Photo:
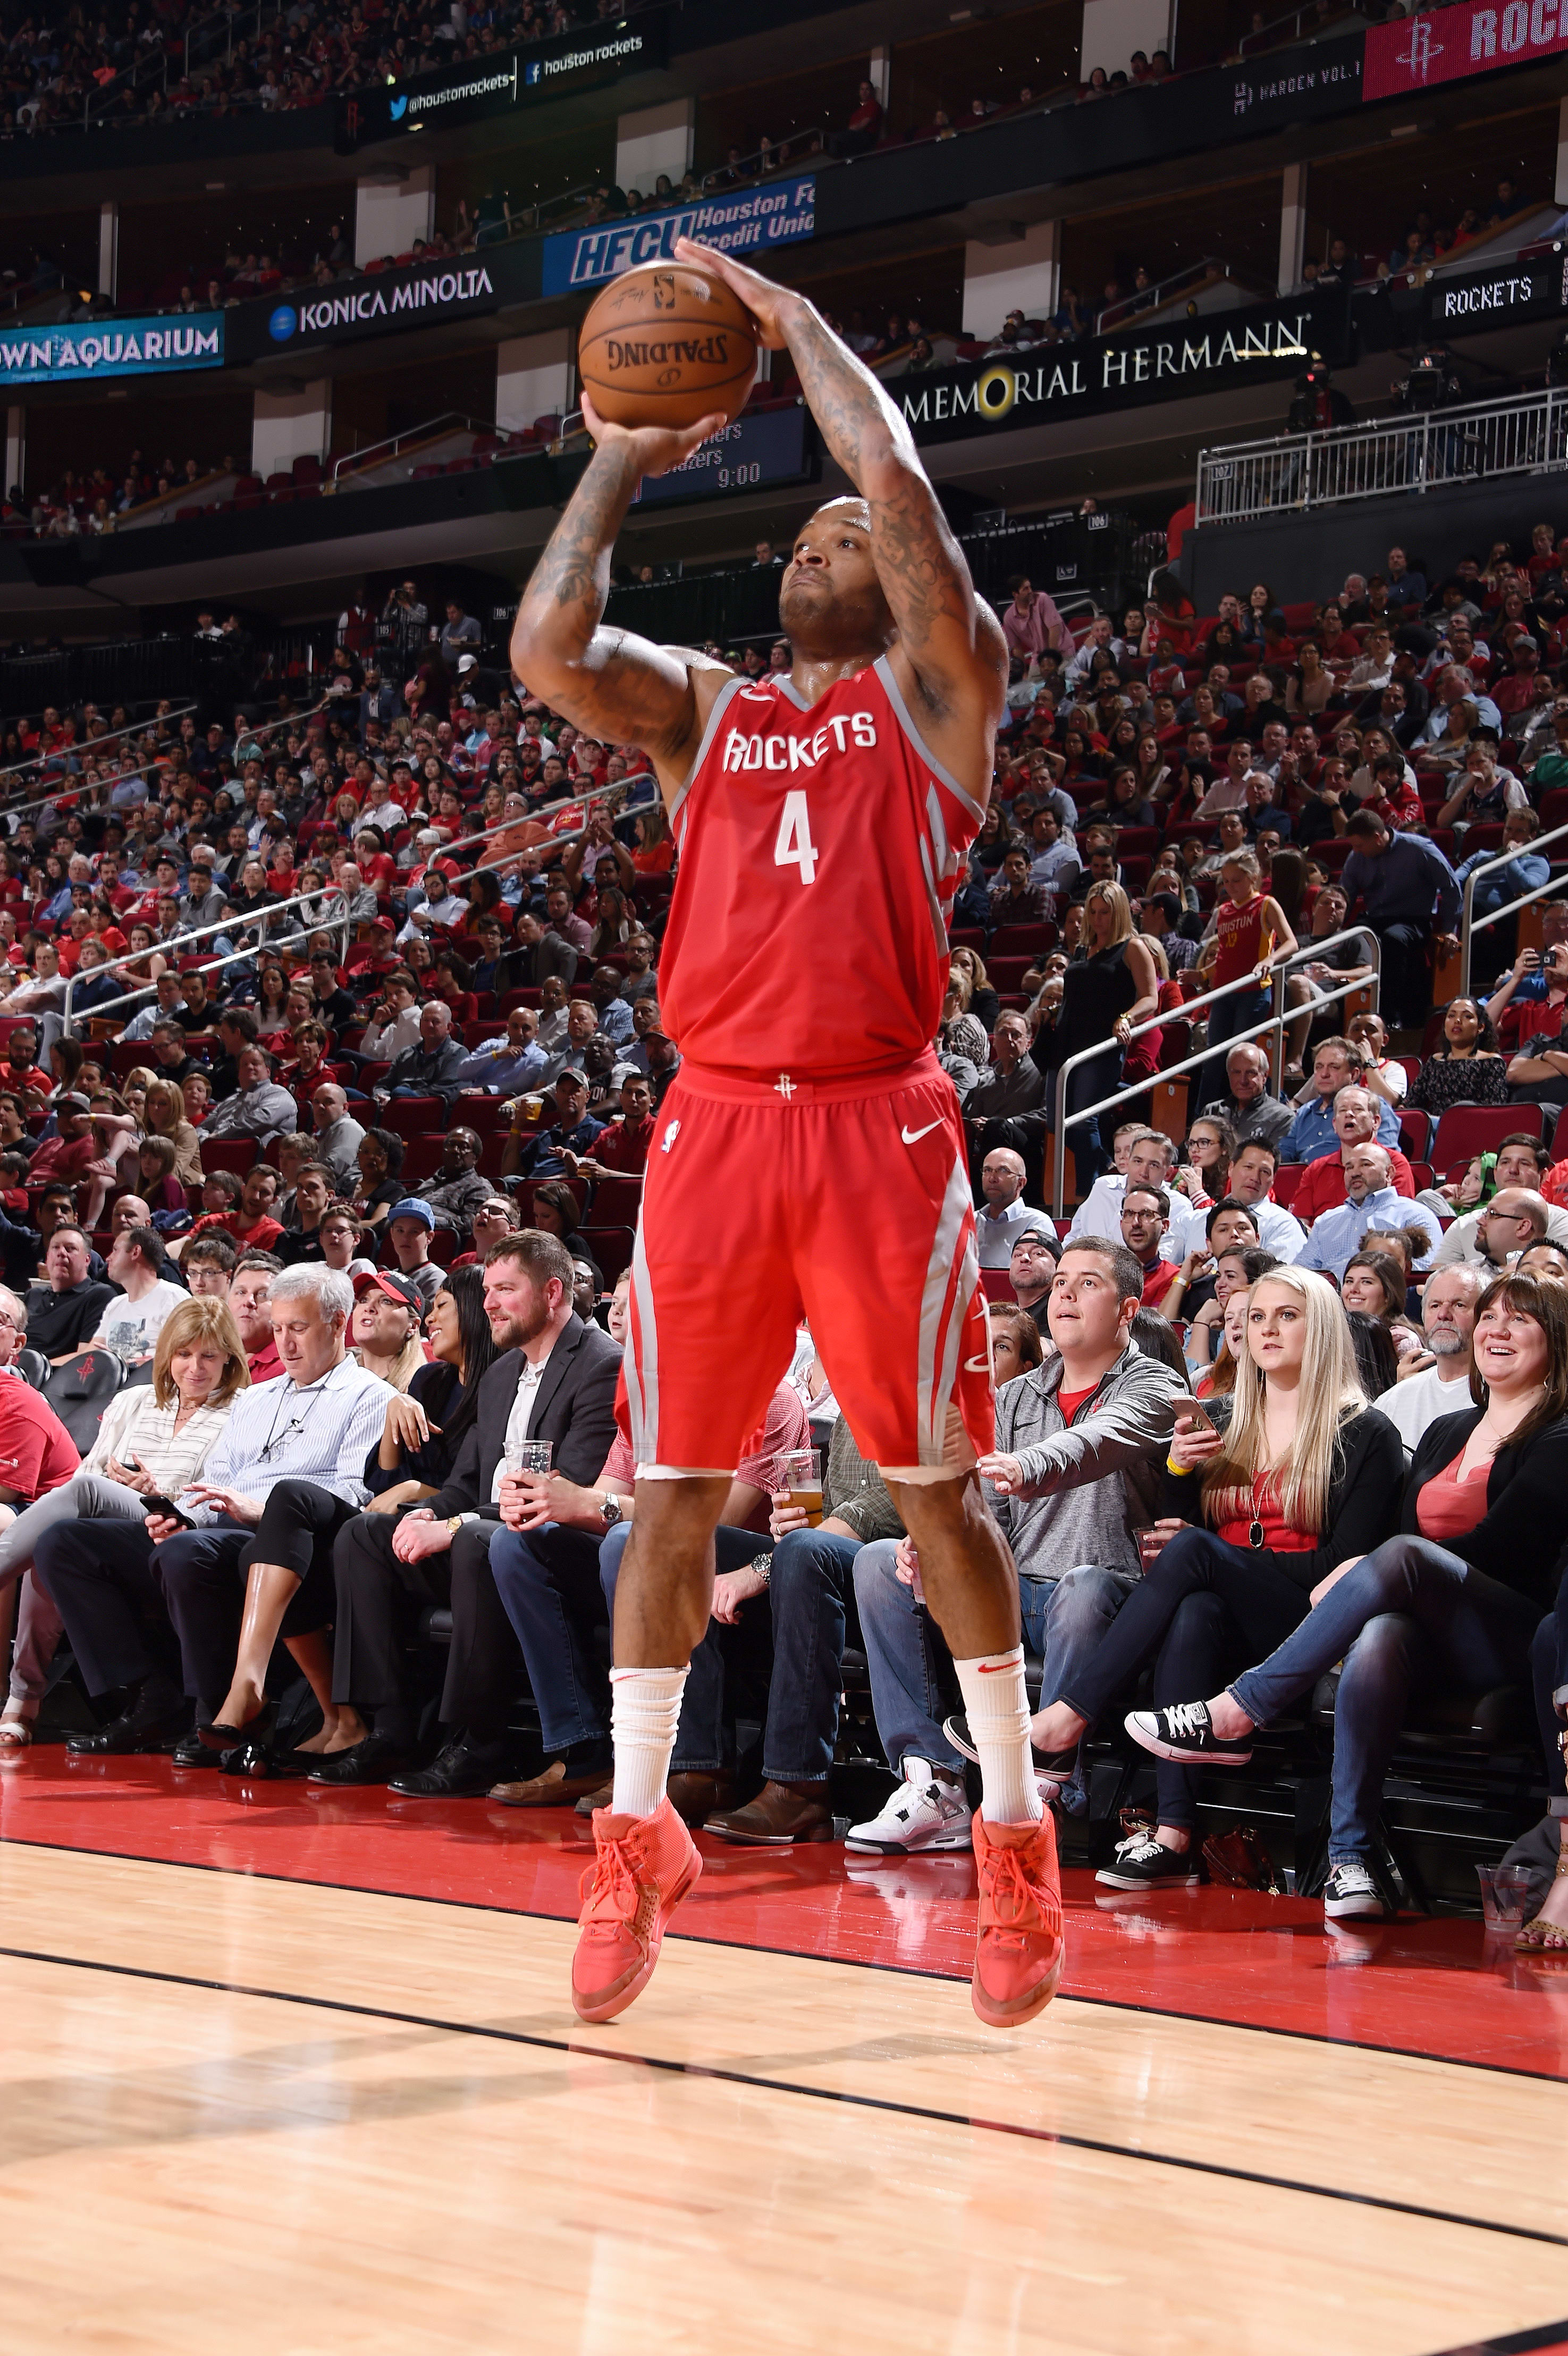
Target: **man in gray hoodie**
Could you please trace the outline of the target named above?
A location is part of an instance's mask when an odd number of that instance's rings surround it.
[[[1044,1655],[1041,1706],[1071,1682],[1072,1668],[1093,1651],[1140,1574],[1137,1533],[1157,1518],[1163,1462],[1186,1384],[1162,1362],[1141,1355],[1130,1335],[1143,1290],[1143,1269],[1120,1241],[1083,1236],[1065,1247],[1046,1306],[1052,1350],[1042,1365],[1003,1385],[997,1398],[997,1449],[978,1466],[1019,1568],[1025,1647]],[[849,1848],[891,1854],[967,1847],[969,1811],[964,1798],[964,1752],[941,1724],[941,1691],[952,1682],[938,1631],[922,1606],[917,1557],[907,1540],[867,1545],[855,1558],[854,1581],[878,1729],[891,1765],[904,1780],[878,1816],[849,1830]],[[1072,1758],[1060,1763],[1064,1780],[1078,1772]]]

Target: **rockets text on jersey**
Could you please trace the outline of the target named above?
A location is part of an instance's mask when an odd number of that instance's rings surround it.
[[[684,1056],[701,1067],[748,1077],[880,1076],[903,1069],[928,1048],[938,1024],[948,972],[947,917],[965,853],[984,816],[983,807],[924,746],[886,656],[806,705],[788,675],[730,682],[717,698],[687,786],[672,803],[671,819],[680,861],[660,965],[660,1010]]]

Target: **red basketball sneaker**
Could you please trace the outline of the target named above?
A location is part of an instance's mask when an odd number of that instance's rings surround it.
[[[592,1820],[597,1852],[594,1866],[582,1876],[580,1936],[572,1965],[572,1999],[578,2017],[593,2023],[609,2020],[629,2007],[653,1975],[666,1927],[677,1906],[700,1876],[703,1864],[686,1826],[667,1797],[652,1818],[615,1816],[607,1809],[594,1810]]]
[[[1064,1947],[1055,1827],[1049,1810],[1039,1824],[1019,1826],[991,1825],[976,1811],[971,1825],[979,1877],[978,1936],[972,1982],[973,2008],[982,2020],[995,2027],[1019,2026],[1040,2011],[1056,1992],[1063,1965]]]

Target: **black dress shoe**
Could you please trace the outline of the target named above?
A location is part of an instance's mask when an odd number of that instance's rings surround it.
[[[67,1752],[76,1756],[132,1755],[172,1751],[186,1708],[183,1698],[167,1687],[146,1685],[117,1718],[92,1734],[73,1734],[67,1738]]]
[[[389,1778],[389,1789],[404,1796],[443,1797],[485,1794],[507,1772],[509,1754],[504,1745],[473,1745],[459,1738],[448,1742],[425,1769],[405,1771]]]
[[[338,1786],[373,1785],[384,1783],[409,1760],[406,1749],[373,1733],[357,1744],[338,1753],[325,1756],[310,1772],[309,1780],[314,1783]]]
[[[276,1700],[268,1700],[258,1713],[241,1726],[233,1726],[219,1721],[198,1725],[196,1731],[201,1742],[215,1752],[226,1752],[244,1745],[254,1745],[263,1742],[276,1719],[278,1706]]]
[[[185,1770],[216,1770],[219,1764],[219,1755],[206,1746],[193,1729],[175,1747],[171,1756],[171,1765]]]

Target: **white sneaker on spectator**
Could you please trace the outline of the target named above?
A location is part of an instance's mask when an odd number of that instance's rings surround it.
[[[1359,1860],[1353,1859],[1332,1865],[1324,1890],[1324,1915],[1332,1919],[1354,1918],[1390,1919],[1393,1911],[1390,1908],[1369,1869]]]
[[[929,1762],[911,1754],[902,1760],[903,1782],[891,1795],[877,1816],[849,1828],[844,1842],[847,1849],[890,1855],[971,1848],[971,1811],[962,1784],[939,1780]]]

